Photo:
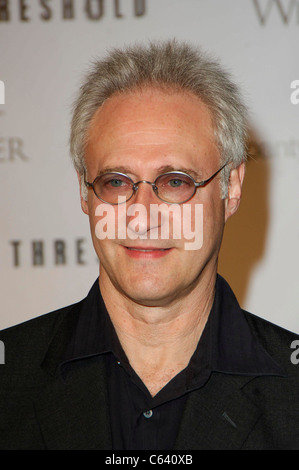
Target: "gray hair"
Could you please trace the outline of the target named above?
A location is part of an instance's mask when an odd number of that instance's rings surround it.
[[[85,166],[84,158],[86,145],[88,140],[88,133],[94,114],[98,109],[108,98],[117,93],[124,93],[148,86],[192,92],[209,108],[212,116],[215,137],[221,156],[221,164],[231,162],[222,172],[221,184],[222,198],[226,197],[231,169],[236,167],[246,160],[247,116],[246,109],[240,97],[239,91],[227,72],[214,60],[210,58],[200,50],[186,43],[175,40],[170,40],[163,42],[151,42],[147,45],[137,45],[129,46],[123,49],[113,49],[104,59],[95,61],[92,68],[86,77],[74,105],[71,127],[70,146],[71,156],[75,167],[81,177],[81,182]],[[86,188],[82,183],[82,195],[86,198]]]

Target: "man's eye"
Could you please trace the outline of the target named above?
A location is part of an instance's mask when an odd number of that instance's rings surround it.
[[[182,186],[184,183],[184,181],[180,179],[172,179],[169,181],[169,185],[174,188]]]
[[[111,186],[116,188],[122,186],[124,183],[125,182],[119,179],[113,179],[109,181],[108,182],[107,184],[111,185]]]

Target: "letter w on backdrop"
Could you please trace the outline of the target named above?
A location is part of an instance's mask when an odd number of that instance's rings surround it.
[[[274,3],[277,8],[275,9],[278,13],[284,24],[289,24],[290,21],[294,14],[295,10],[299,11],[299,4],[298,0],[287,0],[284,2],[281,0],[253,0],[253,4],[257,13],[259,21],[264,26],[272,14]]]

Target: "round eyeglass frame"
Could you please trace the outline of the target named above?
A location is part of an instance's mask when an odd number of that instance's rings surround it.
[[[180,171],[173,171],[167,172],[157,176],[157,178],[152,182],[145,180],[141,180],[135,183],[127,174],[119,172],[108,172],[103,174],[96,177],[92,183],[86,181],[85,176],[85,168],[84,171],[84,183],[87,188],[92,188],[95,195],[98,199],[105,203],[113,205],[118,205],[129,201],[136,193],[139,187],[139,184],[142,183],[150,184],[156,196],[162,201],[168,204],[182,204],[190,200],[195,194],[197,189],[206,185],[215,178],[218,173],[227,166],[228,162],[227,162],[222,166],[211,176],[208,179],[198,182],[190,175],[184,172]],[[164,199],[159,196],[158,192],[158,188],[156,185],[157,180],[162,177],[166,175],[172,175],[182,175],[187,177],[193,182],[194,186],[194,190],[191,196],[185,200],[180,202],[171,202]],[[96,193],[95,186],[96,182],[103,176],[110,175],[108,174],[119,175],[125,177],[132,183],[132,193],[130,197],[120,203],[116,202],[115,203],[109,202],[105,200]]]

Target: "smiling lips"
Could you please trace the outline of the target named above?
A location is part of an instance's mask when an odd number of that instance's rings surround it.
[[[124,248],[129,256],[135,258],[158,258],[164,256],[169,253],[172,249],[173,248],[168,248],[146,247],[137,247],[139,246],[129,247],[125,246]]]

